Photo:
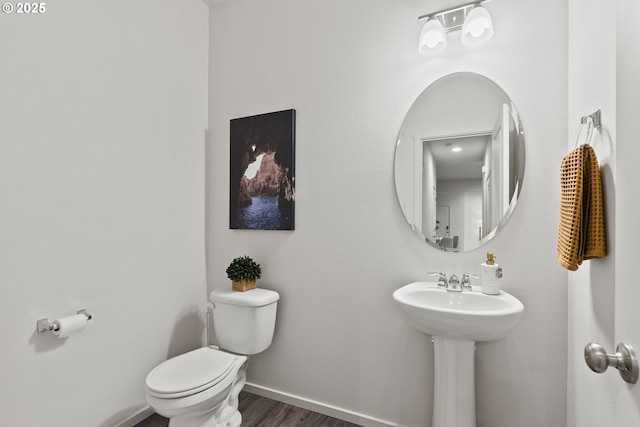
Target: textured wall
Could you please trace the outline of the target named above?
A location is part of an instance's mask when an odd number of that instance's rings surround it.
[[[144,379],[148,371],[166,357],[200,345],[203,330],[202,314],[206,296],[204,268],[204,143],[207,118],[207,8],[201,1],[59,1],[47,3],[44,15],[0,14],[0,94],[0,335],[2,339],[0,409],[0,426],[112,427],[144,407]],[[86,331],[64,340],[35,332],[36,319],[68,316],[84,307],[95,316]]]
[[[366,0],[339,1],[283,0],[236,0],[213,7],[210,17],[210,144],[207,157],[208,255],[209,289],[228,285],[224,270],[233,257],[248,253],[262,264],[264,273],[259,285],[281,292],[274,346],[251,361],[248,381],[263,387],[367,416],[368,423],[414,426],[430,425],[433,375],[432,344],[403,320],[391,297],[393,290],[409,282],[426,278],[427,271],[478,272],[486,250],[495,252],[505,271],[504,288],[522,300],[526,309],[521,325],[507,339],[477,345],[478,427],[510,427],[514,425],[554,427],[566,426],[567,276],[554,259],[558,213],[558,168],[567,146],[567,3],[550,0],[487,3],[497,32],[491,42],[473,49],[465,48],[452,36],[448,50],[433,59],[418,56],[416,45],[421,26],[416,17],[454,2]],[[527,161],[522,198],[504,232],[486,246],[465,254],[442,254],[418,240],[404,220],[395,195],[393,172],[394,145],[404,116],[423,89],[444,74],[460,71],[480,72],[500,85],[511,98],[522,117],[527,145]],[[297,109],[296,231],[290,232],[228,230],[229,119],[289,108]]]
[[[568,336],[568,404],[567,425],[572,427],[593,426],[612,426],[615,407],[615,394],[601,392],[606,386],[611,390],[620,380],[614,375],[596,375],[588,369],[584,361],[583,350],[586,344],[593,341],[602,344],[609,352],[615,348],[614,323],[615,303],[615,193],[616,91],[616,31],[615,24],[616,10],[609,1],[591,0],[587,3],[580,1],[569,1],[570,18],[569,31],[568,139],[567,152],[575,147],[576,133],[581,116],[590,114],[601,108],[603,120],[603,130],[595,133],[592,143],[600,163],[607,222],[607,244],[608,256],[603,259],[586,262],[575,272],[569,273]],[[592,32],[593,24],[601,28],[597,35]],[[579,143],[584,143],[584,131]],[[597,57],[593,55],[593,51],[599,51]]]

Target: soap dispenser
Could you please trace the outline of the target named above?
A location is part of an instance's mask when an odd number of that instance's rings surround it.
[[[486,294],[493,295],[498,295],[500,292],[500,285],[499,281],[502,277],[502,268],[497,264],[495,262],[493,253],[488,252],[486,262],[481,264],[480,281],[481,287],[481,291]]]

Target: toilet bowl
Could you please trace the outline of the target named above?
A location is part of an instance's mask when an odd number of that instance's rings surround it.
[[[219,289],[211,292],[211,300],[214,306],[213,313],[213,327],[222,350],[215,346],[203,347],[172,358],[155,367],[147,376],[145,383],[147,403],[159,414],[170,419],[169,427],[240,427],[243,418],[238,410],[238,396],[245,384],[248,355],[255,354],[263,351],[271,345],[275,324],[276,307],[279,296],[276,292],[263,289],[255,289],[244,292],[234,292],[229,289]]]
[[[246,373],[245,368],[247,356],[234,355],[209,347],[204,347],[167,360],[152,370],[146,378],[147,402],[159,414],[170,419],[170,427],[189,427],[193,426],[212,427],[222,426],[237,427],[241,422],[241,417],[237,411],[238,395],[244,385]],[[233,416],[239,419],[234,423]]]

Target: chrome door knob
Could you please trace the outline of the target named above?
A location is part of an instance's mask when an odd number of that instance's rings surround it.
[[[619,370],[619,372],[624,381],[635,385],[638,378],[638,363],[633,350],[631,346],[623,343],[617,344],[616,353],[608,354],[600,344],[594,342],[587,344],[584,350],[585,361],[591,370],[598,373],[602,373],[606,371],[609,366],[614,367]]]
[[[602,373],[606,371],[609,366],[615,366],[617,363],[617,358],[615,354],[607,354],[603,346],[597,343],[589,343],[585,348],[585,361],[591,370],[597,373]],[[610,365],[610,359],[614,364]]]

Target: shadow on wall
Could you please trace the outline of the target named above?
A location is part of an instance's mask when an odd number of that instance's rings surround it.
[[[193,305],[183,309],[175,323],[171,336],[167,355],[167,359],[185,353],[189,351],[203,346],[203,340],[205,329],[205,318],[206,306],[203,300],[202,306]]]
[[[59,339],[57,335],[52,332],[48,332],[38,333],[36,327],[34,327],[33,332],[29,340],[29,344],[32,345],[36,353],[42,353],[53,350],[62,346],[66,343],[67,339]]]
[[[614,174],[611,166],[613,155],[613,145],[611,141],[611,136],[607,129],[603,129],[601,138],[594,138],[592,145],[596,151],[600,165],[600,171],[603,193],[606,245],[607,257],[600,259],[596,259],[588,261],[594,265],[589,269],[594,315],[597,322],[606,337],[612,340],[605,345],[614,345],[615,329],[615,256],[614,252],[616,231],[615,216],[616,196]]]
[[[202,307],[194,305],[185,308],[179,314],[170,337],[169,346],[166,358],[168,359],[200,347],[203,345],[203,337],[205,329],[204,313],[205,309],[204,303]],[[116,413],[100,424],[99,427],[110,427],[124,425],[131,425],[130,423],[124,424],[123,423],[132,421],[132,415],[139,414],[147,408],[146,403],[138,406],[131,406]],[[144,393],[144,377],[141,377],[140,383]]]

